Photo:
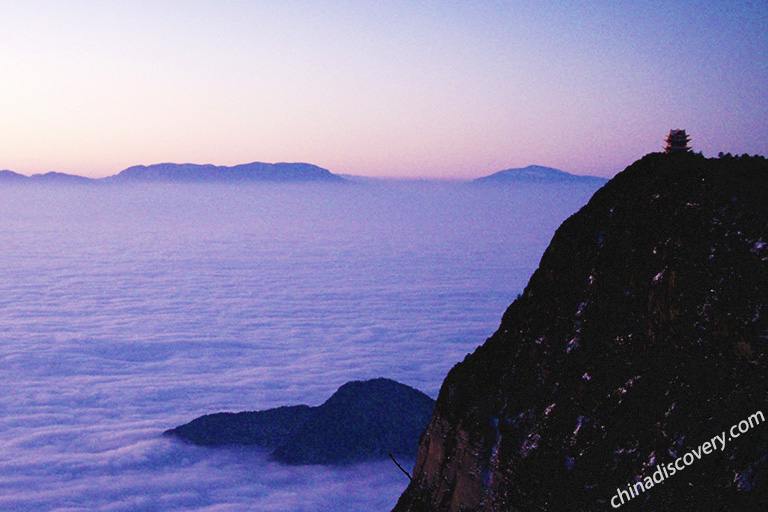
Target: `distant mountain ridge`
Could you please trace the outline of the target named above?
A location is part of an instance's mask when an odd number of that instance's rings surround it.
[[[56,172],[50,172],[43,174],[35,174],[31,176],[27,176],[7,170],[2,170],[0,173],[0,183],[67,183],[71,184],[78,183],[87,183],[96,182],[97,180],[80,176]]]
[[[344,183],[346,180],[324,168],[308,163],[271,163],[253,162],[246,164],[227,166],[165,163],[146,166],[142,165],[130,167],[113,176],[97,179],[56,172],[27,176],[7,170],[0,171],[0,183],[37,184],[42,183],[49,184],[142,183],[201,183],[256,182],[317,182]]]
[[[0,170],[0,183],[18,182],[29,179],[29,177],[19,174],[9,170]]]
[[[127,168],[115,175],[103,178],[92,178],[57,172],[51,172],[27,176],[8,170],[0,170],[0,184],[63,184],[184,183],[292,182],[378,183],[392,181],[385,178],[377,178],[354,175],[345,175],[335,174],[324,168],[308,163],[273,163],[254,162],[232,166],[220,166],[209,164],[186,164],[166,163],[148,165],[138,165]],[[499,185],[517,183],[581,183],[602,184],[608,181],[604,178],[571,174],[558,169],[536,165],[530,165],[523,168],[512,168],[470,181],[471,184]],[[432,181],[428,179],[416,181]]]
[[[515,183],[525,182],[532,183],[555,182],[573,182],[596,183],[606,183],[608,179],[591,176],[574,175],[558,169],[536,165],[530,165],[523,168],[512,168],[500,171],[490,175],[473,180],[472,183],[477,184],[492,184]]]
[[[300,182],[313,181],[344,182],[344,179],[323,168],[308,163],[277,163],[273,164],[257,162],[228,167],[209,165],[164,163],[147,166],[134,166],[126,169],[114,176],[106,179],[117,182],[238,182],[251,181]]]

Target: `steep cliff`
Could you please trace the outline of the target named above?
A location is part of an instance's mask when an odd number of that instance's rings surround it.
[[[585,207],[561,224],[522,296],[507,309],[497,333],[450,371],[442,386],[429,427],[422,436],[413,479],[394,511],[459,511],[610,510],[617,505],[626,510],[768,510],[768,423],[760,424],[634,498],[610,501],[621,489],[715,437],[759,410],[768,416],[768,163],[761,157],[709,159],[690,153],[674,155],[651,154],[636,162],[599,190]]]

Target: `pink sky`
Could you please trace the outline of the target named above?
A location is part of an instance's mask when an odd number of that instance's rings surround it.
[[[339,173],[399,177],[472,178],[507,168],[539,163],[579,174],[611,176],[646,153],[659,150],[670,127],[688,129],[694,149],[710,156],[723,152],[768,154],[768,5],[763,1],[692,1],[674,4],[658,1],[555,2],[491,1],[429,1],[175,2],[162,0],[147,2],[16,2],[0,7],[0,63],[5,78],[0,82],[0,168],[27,174],[55,171],[91,176],[110,176],[129,166],[171,161],[230,165],[253,161],[306,161]]]

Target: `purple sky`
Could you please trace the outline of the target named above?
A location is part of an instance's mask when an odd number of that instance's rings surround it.
[[[131,165],[172,161],[229,165],[253,161],[307,161],[337,172],[375,176],[470,178],[531,164],[550,165],[573,173],[611,176],[646,153],[660,149],[669,128],[687,128],[694,148],[708,156],[723,152],[768,154],[768,4],[765,0],[701,1],[403,1],[151,1],[47,1],[5,2],[0,9],[0,63],[4,77],[0,84],[0,167],[27,174],[55,171],[91,176],[110,176]]]

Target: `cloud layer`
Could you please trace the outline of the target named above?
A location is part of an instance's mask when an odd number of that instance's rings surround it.
[[[252,410],[297,403],[317,404],[348,380],[386,376],[435,395],[446,372],[494,331],[505,308],[526,283],[557,225],[586,201],[593,189],[556,186],[500,191],[471,189],[465,186],[410,183],[333,188],[312,186],[192,187],[0,190],[0,256],[0,378],[5,386],[0,398],[0,509],[33,511],[238,510],[388,510],[408,482],[391,461],[343,468],[285,467],[267,461],[259,450],[211,450],[183,445],[160,437],[161,431],[208,412]]]

